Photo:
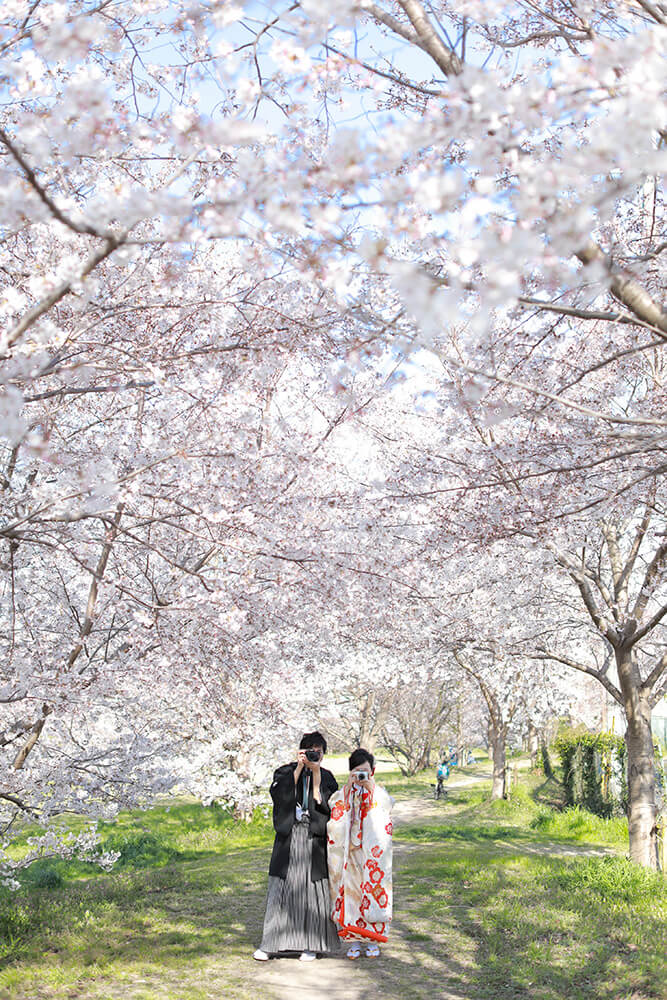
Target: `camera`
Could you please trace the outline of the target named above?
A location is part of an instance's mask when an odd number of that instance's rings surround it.
[[[320,759],[320,751],[313,749],[308,749],[305,751],[305,755],[308,761],[313,762],[318,762]]]
[[[368,780],[369,776],[368,772],[366,771],[359,771],[356,773],[356,777],[357,781],[363,781]]]

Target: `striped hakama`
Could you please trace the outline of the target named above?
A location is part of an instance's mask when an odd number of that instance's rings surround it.
[[[328,953],[337,952],[340,946],[337,931],[330,915],[330,893],[328,880],[311,881],[312,840],[308,837],[310,821],[307,815],[295,822],[291,834],[289,863],[286,878],[269,876],[267,900],[262,939],[260,949],[270,954],[309,951],[317,953]]]

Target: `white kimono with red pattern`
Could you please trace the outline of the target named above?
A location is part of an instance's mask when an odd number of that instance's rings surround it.
[[[329,798],[331,817],[327,825],[329,882],[332,906],[332,917],[340,938],[347,940],[369,939],[380,942],[387,941],[387,926],[392,918],[392,822],[390,813],[393,800],[384,789],[376,784],[372,794],[367,790],[343,788]]]

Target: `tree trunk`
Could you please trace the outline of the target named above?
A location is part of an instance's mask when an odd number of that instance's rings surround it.
[[[462,746],[464,741],[464,732],[462,704],[462,697],[460,694],[457,704],[457,714],[456,737],[456,747],[458,748]]]
[[[361,729],[359,746],[367,750],[372,753],[375,753],[377,742],[377,737],[372,728],[373,727],[365,728],[367,727]]]
[[[531,721],[528,727],[528,734],[527,747],[530,757],[531,770],[537,769],[539,745],[539,737],[538,730]]]
[[[506,797],[505,777],[506,761],[506,747],[504,727],[495,723],[493,719],[489,720],[489,743],[492,751],[493,769],[493,776],[491,798],[497,799]]]
[[[642,692],[638,669],[631,651],[620,649],[617,653],[617,667],[628,722],[625,737],[627,756],[629,846],[630,859],[643,866],[655,870],[658,866],[658,851],[656,817],[655,779],[653,741],[651,727],[651,710],[647,693]]]
[[[625,736],[627,755],[629,808],[628,813],[630,858],[634,861],[648,868],[656,869],[658,865],[658,852],[656,819],[654,758],[650,710],[649,705],[645,704],[632,722],[629,721]]]
[[[377,741],[377,735],[374,723],[373,713],[375,698],[371,693],[365,696],[360,717],[359,746],[367,750],[372,753],[374,753]]]

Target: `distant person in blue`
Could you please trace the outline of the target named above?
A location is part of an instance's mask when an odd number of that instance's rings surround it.
[[[437,769],[436,775],[437,779],[436,794],[436,799],[438,799],[446,797],[446,792],[444,784],[448,777],[450,772],[448,764],[444,757]]]

